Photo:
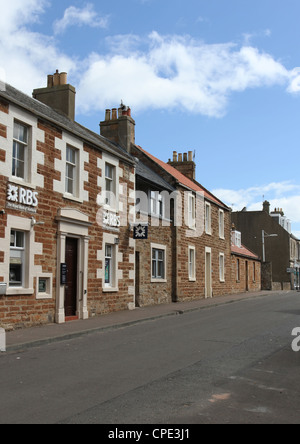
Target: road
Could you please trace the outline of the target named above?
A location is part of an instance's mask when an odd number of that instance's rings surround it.
[[[251,299],[176,316],[146,322],[133,326],[99,333],[59,343],[55,343],[19,352],[0,355],[0,424],[81,424],[198,424],[233,423],[300,423],[300,354],[291,349],[293,328],[300,327],[300,293],[288,292],[260,298]]]

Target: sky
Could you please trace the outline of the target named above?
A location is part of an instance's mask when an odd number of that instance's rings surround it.
[[[76,87],[76,120],[93,131],[99,133],[99,122],[104,120],[106,108],[118,107],[122,101],[132,109],[132,116],[136,122],[136,142],[154,155],[167,162],[174,152],[195,151],[197,180],[237,212],[246,206],[250,210],[261,210],[263,200],[270,200],[272,210],[279,207],[291,221],[294,234],[300,238],[300,49],[300,0],[125,0],[104,1],[58,0],[0,0],[0,79],[30,95],[33,89],[46,86],[48,76],[57,70],[68,73],[68,82]]]

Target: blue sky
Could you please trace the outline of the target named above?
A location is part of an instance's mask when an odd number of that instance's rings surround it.
[[[261,209],[263,198],[270,200],[272,208],[281,207],[292,221],[293,232],[300,236],[300,181],[299,177],[300,109],[300,29],[299,24],[300,0],[116,0],[112,1],[50,0],[0,0],[0,77],[30,95],[34,88],[46,86],[46,76],[58,69],[69,73],[69,81],[77,88],[77,107],[76,120],[97,133],[106,108],[117,107],[122,99],[126,105],[131,106],[133,117],[136,121],[136,142],[166,162],[174,150],[179,152],[196,151],[197,179],[237,211],[246,206],[250,209]]]

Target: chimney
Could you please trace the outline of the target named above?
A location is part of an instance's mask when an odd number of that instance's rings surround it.
[[[126,150],[130,154],[132,144],[135,144],[135,122],[131,115],[131,109],[122,103],[118,109],[114,108],[110,111],[111,110],[106,110],[105,121],[100,122],[100,135],[116,143]]]
[[[46,88],[35,89],[33,92],[33,98],[51,107],[57,111],[67,116],[70,120],[75,120],[75,98],[76,92],[75,88],[71,85],[67,83],[67,73],[63,72],[61,73],[57,70],[55,74],[51,75],[48,75],[47,84]]]
[[[270,202],[266,201],[264,201],[263,204],[263,211],[264,211],[268,214],[270,214]]]
[[[194,161],[193,160],[193,151],[189,151],[188,153],[179,153],[177,159],[177,153],[175,150],[173,153],[173,161],[169,160],[168,164],[175,168],[187,177],[192,180],[195,180],[196,172],[196,165]]]

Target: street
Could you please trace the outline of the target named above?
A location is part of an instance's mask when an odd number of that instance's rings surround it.
[[[300,292],[282,292],[274,295],[251,299],[171,317],[163,318],[116,330],[97,333],[63,342],[49,344],[19,352],[0,354],[0,424],[6,424],[166,424],[264,423],[300,423],[300,354],[292,350],[292,330],[300,325]]]

